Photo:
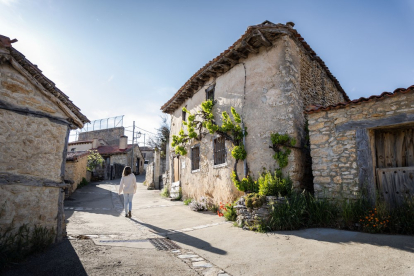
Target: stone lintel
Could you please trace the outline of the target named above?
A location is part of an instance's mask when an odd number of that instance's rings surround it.
[[[350,121],[336,127],[336,131],[340,132],[358,129],[374,128],[379,127],[389,126],[402,124],[407,123],[414,123],[414,114],[399,114],[401,115],[392,116],[387,118],[383,118],[374,120],[370,119],[357,121]]]

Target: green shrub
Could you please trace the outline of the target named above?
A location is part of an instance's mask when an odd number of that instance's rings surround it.
[[[79,189],[89,184],[90,183],[86,180],[87,179],[83,177],[77,188]]]
[[[294,230],[299,229],[305,226],[304,219],[304,215],[306,211],[306,200],[303,194],[292,193],[290,197],[285,202],[272,205],[271,217],[269,221],[269,228],[273,230]]]
[[[271,172],[267,171],[261,174],[261,175],[257,181],[259,192],[260,195],[271,196],[282,196],[284,197],[290,194],[292,189],[292,182],[290,178],[291,177],[283,178],[280,170],[276,170],[273,175]]]
[[[165,185],[161,191],[161,196],[163,197],[167,197],[167,199],[170,195],[170,192],[168,187],[166,184],[166,187]]]
[[[190,198],[188,198],[183,201],[184,203],[184,205],[189,205],[190,202],[191,204],[192,199]]]
[[[306,217],[304,223],[308,227],[334,227],[336,224],[339,212],[339,209],[336,204],[332,202],[327,199],[316,199],[310,195],[305,196],[306,202],[306,208],[305,213]]]
[[[227,221],[236,221],[237,217],[236,209],[234,208],[235,204],[236,203],[227,203],[222,211],[224,216]]]
[[[414,235],[414,196],[406,197],[403,203],[399,206],[392,209],[389,213],[389,231],[394,234],[399,234]]]
[[[5,229],[0,228],[0,272],[4,269],[10,266],[12,262],[20,261],[32,253],[41,252],[48,248],[53,243],[55,236],[55,230],[35,225],[33,229],[29,228],[27,224],[23,224],[15,232],[12,224]]]
[[[249,193],[245,198],[245,206],[249,208],[259,208],[264,204],[266,203],[266,197],[257,193]]]

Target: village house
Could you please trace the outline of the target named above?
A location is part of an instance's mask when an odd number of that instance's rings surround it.
[[[4,230],[10,225],[17,229],[24,224],[32,228],[36,225],[54,231],[57,240],[61,239],[65,232],[63,205],[64,194],[63,189],[67,187],[64,180],[67,145],[70,130],[80,128],[89,121],[63,92],[56,87],[54,83],[43,75],[41,70],[10,44],[17,40],[11,40],[7,37],[0,35],[0,214],[0,228]]]
[[[287,167],[283,169],[284,174],[290,176],[296,188],[312,189],[312,176],[306,129],[305,108],[310,105],[327,106],[349,101],[348,97],[336,79],[322,61],[294,28],[294,23],[276,24],[266,21],[261,24],[248,27],[247,31],[232,46],[201,68],[178,90],[172,98],[161,107],[162,111],[171,115],[171,142],[173,135],[178,135],[181,129],[186,129],[183,123],[186,119],[186,113],[182,111],[183,106],[193,113],[200,109],[200,104],[208,98],[214,101],[213,113],[217,123],[221,125],[221,113],[226,110],[229,114],[232,106],[239,113],[248,133],[245,139],[245,146],[247,153],[246,163],[250,175],[256,180],[263,168],[272,171],[278,167],[273,157],[270,135],[274,133],[287,134],[297,140],[296,149],[292,149]],[[194,139],[186,147],[188,154],[181,157],[171,150],[169,168],[172,186],[180,185],[184,196],[197,199],[205,195],[214,203],[231,201],[241,194],[233,184],[230,177],[235,161],[231,154],[232,144],[223,137],[208,134],[199,141]],[[240,178],[244,176],[244,163],[239,161],[237,169]]]
[[[308,109],[309,128],[315,196],[340,200],[353,199],[365,192],[374,202],[378,194],[391,204],[400,203],[406,195],[414,195],[414,85],[406,89],[396,89],[393,93],[385,92],[380,95],[322,107],[313,106]]]
[[[64,179],[65,177],[65,182],[71,185],[65,191],[66,197],[70,197],[70,196],[77,188],[80,183],[84,178],[88,183],[91,179],[91,173],[87,171],[87,166],[89,151],[68,151],[66,157],[65,174]]]
[[[120,178],[124,167],[126,166],[130,166],[134,174],[138,175],[144,172],[144,158],[138,144],[127,144],[128,137],[124,135],[125,130],[124,127],[117,127],[113,128],[110,128],[92,131],[82,132],[79,135],[78,141],[69,143],[69,151],[73,151],[96,150],[104,158],[105,162],[101,168],[97,168],[94,173],[94,177],[105,179],[111,179]]]

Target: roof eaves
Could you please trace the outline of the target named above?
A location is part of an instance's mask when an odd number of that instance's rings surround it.
[[[399,94],[403,94],[411,92],[414,92],[414,85],[411,86],[407,88],[398,88],[393,91],[395,92],[383,92],[382,94],[378,95],[373,95],[367,98],[363,97],[354,100],[336,104],[324,107],[322,106],[310,106],[306,109],[305,114],[310,114],[337,109],[345,108],[349,106],[356,105],[365,104],[365,103],[374,101],[378,100],[382,100],[386,98],[397,96]]]
[[[174,95],[171,99],[164,104],[160,109],[165,113],[171,113],[186,99],[192,96],[209,79],[211,75],[220,75],[228,71],[235,65],[239,63],[239,59],[242,58],[243,53],[255,51],[254,46],[250,45],[248,40],[253,37],[256,36],[260,37],[263,41],[261,46],[257,47],[258,48],[264,45],[269,47],[273,44],[266,38],[266,33],[271,33],[280,35],[284,34],[289,35],[301,45],[313,59],[317,61],[325,71],[330,79],[333,81],[337,88],[343,95],[345,100],[349,102],[349,98],[341,86],[339,82],[332,74],[329,69],[322,60],[312,49],[295,29],[293,29],[294,24],[290,22],[286,24],[275,24],[268,21],[266,21],[261,24],[248,27],[245,33],[230,47],[197,71]],[[228,63],[229,59],[231,62],[227,69],[217,71],[214,68],[224,63]]]

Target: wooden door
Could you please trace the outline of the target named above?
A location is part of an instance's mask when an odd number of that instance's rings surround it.
[[[377,130],[375,134],[376,160],[376,168],[377,186],[384,199],[393,206],[401,204],[405,196],[414,195],[414,129],[410,128],[405,129],[395,129]]]
[[[176,157],[172,160],[174,160],[174,182],[176,182],[180,180],[179,164],[179,157]]]

